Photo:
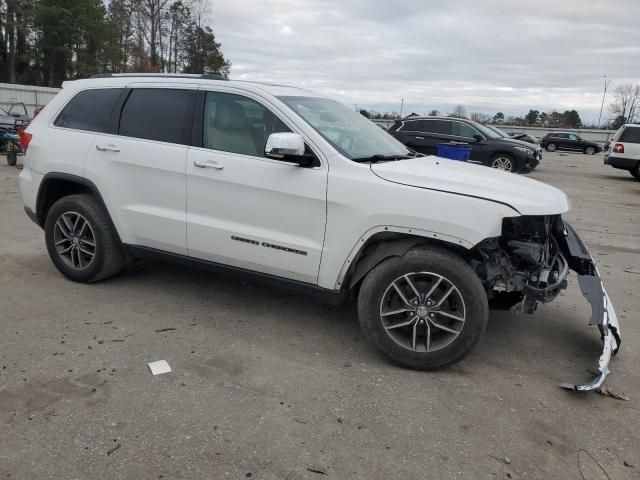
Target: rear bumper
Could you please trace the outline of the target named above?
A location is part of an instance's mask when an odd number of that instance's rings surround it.
[[[618,352],[621,342],[620,328],[614,307],[605,289],[594,261],[585,245],[571,226],[565,222],[566,234],[566,244],[571,255],[569,262],[571,266],[578,274],[579,285],[583,295],[591,304],[592,312],[590,323],[598,326],[603,343],[603,349],[598,362],[598,374],[591,382],[582,385],[572,384],[561,384],[563,388],[579,391],[590,391],[600,387],[609,373],[609,366],[612,356]]]
[[[604,160],[604,164],[612,166],[614,168],[628,170],[633,170],[640,162],[640,160],[621,157],[605,156]]]

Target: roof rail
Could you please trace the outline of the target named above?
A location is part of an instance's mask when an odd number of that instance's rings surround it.
[[[196,78],[210,80],[227,80],[229,79],[221,75],[213,74],[174,74],[152,73],[118,73],[103,72],[94,75],[90,77],[91,79],[104,78],[127,77],[149,77],[172,78]]]

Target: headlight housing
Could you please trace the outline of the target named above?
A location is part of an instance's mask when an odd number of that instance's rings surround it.
[[[535,151],[532,149],[525,147],[519,146],[515,146],[514,148],[519,151],[526,154],[530,155],[534,154]]]

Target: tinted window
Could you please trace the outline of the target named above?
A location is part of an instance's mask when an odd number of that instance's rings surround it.
[[[203,147],[216,150],[254,156],[263,156],[267,139],[271,133],[292,132],[285,124],[270,111],[254,100],[239,95],[216,92],[207,92],[204,112],[203,135]]]
[[[476,135],[480,133],[472,127],[465,123],[459,122],[452,122],[453,130],[453,135],[471,138]]]
[[[412,120],[408,121],[405,121],[403,126],[402,131],[411,131],[420,132],[425,131],[424,128],[425,121],[421,120]]]
[[[561,138],[566,139],[568,138],[568,134],[564,133],[552,133],[551,136],[555,138]]]
[[[113,115],[113,110],[123,89],[93,89],[79,92],[64,108],[55,120],[54,125],[61,127],[104,133],[114,133],[116,125],[115,119]]]
[[[424,120],[424,126],[422,131],[432,133],[448,135],[452,135],[452,122],[445,120]]]
[[[640,127],[627,127],[621,136],[620,141],[630,143],[640,143]]]
[[[193,107],[193,101],[194,91],[175,89],[133,89],[123,108],[120,123],[119,134],[125,136],[181,144],[187,144],[187,134],[190,130],[188,125]]]

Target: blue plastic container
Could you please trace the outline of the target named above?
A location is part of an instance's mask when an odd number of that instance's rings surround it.
[[[437,144],[437,156],[454,160],[461,161],[468,161],[470,157],[471,147],[466,145],[448,144]]]

